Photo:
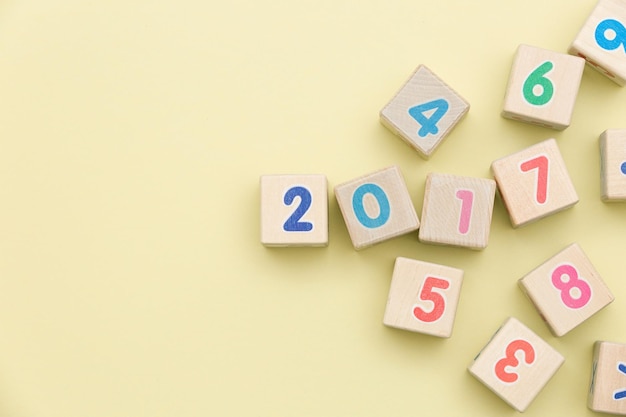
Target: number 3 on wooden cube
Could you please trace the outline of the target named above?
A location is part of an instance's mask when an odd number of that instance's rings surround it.
[[[327,181],[325,175],[266,175],[260,177],[261,197],[261,242],[267,246],[328,246],[328,200]]]

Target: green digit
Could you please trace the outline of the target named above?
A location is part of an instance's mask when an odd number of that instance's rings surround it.
[[[526,101],[532,105],[541,106],[546,104],[553,98],[554,88],[552,81],[544,76],[553,69],[554,65],[551,61],[546,61],[531,72],[525,81],[523,87],[523,94]],[[535,87],[539,86],[541,91],[536,94]]]

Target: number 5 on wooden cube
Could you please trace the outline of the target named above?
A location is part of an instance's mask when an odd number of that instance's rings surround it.
[[[588,258],[578,244],[572,244],[529,273],[519,281],[520,287],[532,302],[554,335],[563,336],[613,301],[614,297]]]
[[[395,264],[383,322],[387,326],[446,338],[451,336],[463,278],[463,270],[454,268],[405,258],[397,257]]]
[[[336,186],[334,190],[336,198],[354,247],[358,250],[383,241],[417,230],[420,224],[403,177],[397,166],[393,166]]]
[[[468,369],[470,373],[516,410],[523,412],[536,397],[564,362],[564,357],[528,328],[515,318],[509,318],[500,328],[478,355]]]
[[[267,246],[328,246],[328,200],[327,181],[325,175],[266,175],[260,177],[261,199],[261,242]]]
[[[425,66],[420,65],[392,99],[380,112],[380,122],[415,149],[423,158],[429,158],[443,140],[468,111],[470,106],[466,101],[444,82]]]
[[[420,241],[427,243],[452,245],[477,249],[483,249],[487,247],[492,216],[496,185],[494,180],[432,173],[427,176],[419,237]]]
[[[499,159],[493,162],[491,168],[504,203],[508,211],[513,227],[519,227],[570,207],[578,202],[578,198],[555,140],[549,139],[516,153]]]
[[[566,54],[551,51],[526,45],[519,45],[512,67],[506,92],[502,114],[503,117],[543,126],[559,130],[563,130],[570,125],[572,115],[585,63],[584,59]]]
[[[622,415],[626,415],[626,344],[613,343],[601,341],[597,341],[594,346],[593,361],[588,399],[588,408],[594,411]]]

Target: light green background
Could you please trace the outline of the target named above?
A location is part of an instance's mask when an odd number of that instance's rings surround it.
[[[589,0],[383,1],[327,0],[305,1],[164,1],[4,0],[0,10],[0,416],[22,417],[213,416],[512,416],[518,414],[467,373],[466,367],[506,317],[515,315],[566,357],[565,364],[524,414],[531,416],[590,416],[586,406],[593,343],[600,339],[626,343],[624,261],[626,205],[600,202],[598,135],[606,129],[626,127],[626,90],[586,68],[570,128],[560,133],[503,119],[499,115],[513,54],[520,42],[564,52],[595,3]],[[489,178],[491,161],[550,137],[556,137],[581,201],[574,208],[514,231],[499,197],[496,201],[489,246],[482,252],[420,244],[416,232],[359,252],[354,251],[333,195],[330,200],[330,245],[326,248],[268,249],[259,244],[259,175],[285,173],[323,173],[332,186],[395,163],[401,167],[419,214],[426,175],[429,171]],[[573,241],[580,243],[617,298],[613,304],[564,337],[555,339],[517,286],[517,279]],[[465,269],[465,277],[453,337],[446,340],[383,327],[382,321],[393,264],[398,255]],[[419,64],[426,64],[472,104],[469,113],[428,162],[378,123],[378,112]]]

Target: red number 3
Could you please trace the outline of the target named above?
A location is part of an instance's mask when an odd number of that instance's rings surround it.
[[[505,351],[505,357],[498,361],[495,366],[495,373],[498,379],[506,383],[512,383],[516,382],[518,378],[518,374],[514,372],[507,372],[506,367],[511,367],[516,368],[519,364],[519,362],[515,355],[516,351],[522,351],[524,354],[524,360],[526,364],[531,365],[535,359],[535,351],[532,345],[524,340],[518,339],[510,342]]]

